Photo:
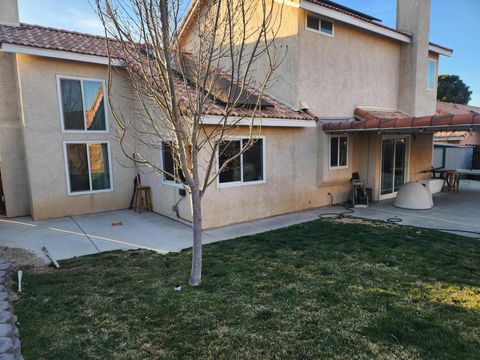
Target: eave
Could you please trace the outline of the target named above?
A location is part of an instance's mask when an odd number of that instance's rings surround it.
[[[305,0],[301,0],[299,7],[307,11],[317,14],[360,28],[391,38],[404,43],[411,43],[411,37],[407,35],[386,27],[378,25],[370,21],[366,21],[339,11],[315,4]]]

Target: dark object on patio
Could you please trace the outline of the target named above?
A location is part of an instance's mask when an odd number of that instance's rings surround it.
[[[133,209],[134,205],[135,196],[136,188],[139,186],[141,186],[141,183],[140,174],[137,174],[134,179],[134,187],[132,196],[131,201],[129,207],[129,209]]]
[[[460,174],[459,172],[455,171],[447,171],[445,174],[443,188],[448,188],[448,192],[459,192]]]
[[[351,206],[356,207],[368,207],[369,203],[371,199],[371,188],[369,197],[369,192],[361,180],[358,172],[353,172],[351,180],[353,186],[349,201],[350,201]]]
[[[473,150],[472,163],[472,169],[480,169],[480,145],[476,145]]]

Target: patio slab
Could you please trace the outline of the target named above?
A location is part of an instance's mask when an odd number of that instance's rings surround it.
[[[47,258],[41,249],[45,245],[52,255],[59,260],[105,251],[119,249],[149,249],[163,254],[182,250],[192,246],[192,231],[189,226],[157,214],[149,212],[139,214],[129,210],[116,211],[35,222],[29,216],[11,219],[0,218],[0,246],[24,248],[34,251],[37,255],[45,259]],[[429,210],[407,210],[394,207],[393,200],[376,203],[367,208],[356,208],[351,215],[369,219],[384,220],[391,218],[401,219],[400,224],[440,229],[469,231],[473,233],[459,233],[462,235],[480,238],[480,182],[462,180],[459,193],[442,193],[434,195],[434,207]],[[346,210],[341,207],[323,207],[204,231],[203,240],[205,244],[263,232],[317,219],[320,214],[330,212],[341,212]],[[123,221],[123,226],[112,226],[113,221]]]
[[[189,226],[152,212],[146,212],[139,214],[130,209],[34,222],[30,217],[22,217],[10,219],[0,217],[0,246],[22,248],[31,250],[43,259],[48,260],[41,249],[44,245],[55,258],[60,260],[99,252],[120,249],[146,249],[155,251],[163,254],[182,250],[192,246],[192,231]],[[318,210],[309,210],[302,212],[283,215],[267,219],[233,225],[205,231],[203,235],[203,243],[210,243],[258,233],[318,218]],[[116,226],[111,226],[114,221],[122,221],[124,225]]]
[[[386,220],[389,218],[396,218],[401,220],[400,225],[407,225],[416,226],[434,229],[441,229],[450,230],[461,235],[477,238],[480,238],[480,181],[466,180],[461,180],[459,193],[452,193],[444,192],[433,195],[434,207],[428,210],[411,210],[398,208],[393,205],[394,199],[373,204],[368,208],[356,208],[353,215],[369,219]],[[456,232],[453,230],[463,230],[463,232]]]

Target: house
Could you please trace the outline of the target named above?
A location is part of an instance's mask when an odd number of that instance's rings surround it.
[[[443,143],[454,144],[462,146],[476,145],[480,145],[480,132],[474,132],[469,129],[466,129],[462,131],[440,131],[434,133],[434,141]],[[450,103],[439,101],[437,103],[437,115],[449,115],[471,113],[476,114],[480,114],[480,107],[467,105]]]
[[[461,130],[480,127],[480,116],[476,114],[435,115],[437,70],[440,55],[451,56],[452,50],[429,42],[429,0],[398,0],[397,28],[389,28],[376,19],[330,1],[310,0],[284,1],[284,16],[278,42],[290,48],[278,72],[283,76],[269,90],[266,99],[272,106],[262,113],[256,125],[261,125],[261,133],[248,158],[235,164],[235,171],[225,171],[207,191],[203,200],[203,227],[210,228],[321,206],[345,200],[350,190],[352,173],[356,171],[373,191],[373,200],[379,200],[394,196],[401,184],[430,176],[422,171],[431,167],[432,161],[433,133],[438,130]],[[136,169],[124,155],[118,144],[115,124],[104,96],[108,62],[104,39],[97,36],[19,23],[16,0],[3,0],[0,6],[0,164],[7,217],[31,214],[34,220],[127,208],[130,201]],[[154,212],[184,221],[191,218],[190,205],[173,179],[154,173],[143,173],[142,184],[151,186]],[[134,116],[134,107],[120,70],[114,76],[114,91],[123,114]],[[203,1],[193,1],[181,29],[183,51],[190,51],[196,35],[191,26],[195,19],[195,7],[202,6]],[[166,170],[174,166],[167,150],[169,144],[163,144],[162,149],[152,154]],[[240,148],[248,129],[240,127],[231,138],[232,146]],[[221,110],[213,106],[203,120],[206,125],[214,125]]]

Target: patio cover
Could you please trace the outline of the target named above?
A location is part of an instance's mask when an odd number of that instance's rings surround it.
[[[331,133],[339,132],[346,133],[379,132],[384,133],[433,133],[439,131],[480,131],[480,114],[472,112],[457,114],[435,115],[419,117],[412,117],[397,110],[386,110],[363,108],[356,108],[354,114],[354,118],[346,120],[340,120],[324,121],[322,128],[324,132]]]

